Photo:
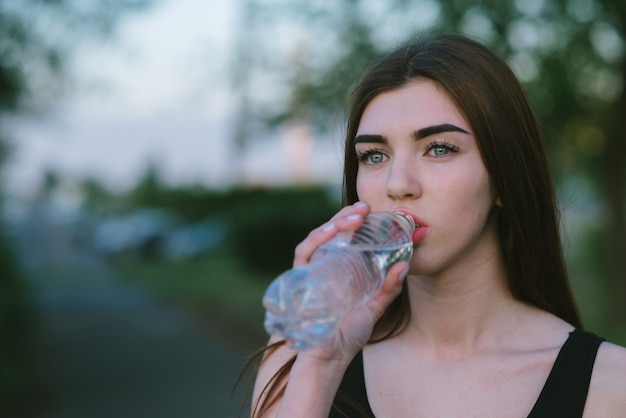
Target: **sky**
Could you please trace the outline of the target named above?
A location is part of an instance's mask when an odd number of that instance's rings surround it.
[[[227,77],[238,16],[239,1],[209,2],[202,0],[162,0],[150,10],[126,16],[120,21],[114,38],[106,42],[84,42],[71,62],[72,88],[40,116],[14,120],[15,150],[5,169],[6,191],[13,196],[28,196],[39,187],[43,172],[52,169],[71,182],[83,177],[95,177],[112,189],[123,190],[132,186],[153,161],[159,165],[164,181],[172,185],[198,183],[217,188],[228,187],[241,178],[259,183],[278,184],[308,176],[339,181],[340,157],[336,144],[313,137],[302,127],[283,131],[252,145],[241,161],[242,170],[238,176],[234,172],[234,149],[230,140],[235,104]],[[293,163],[313,156],[313,163]],[[285,141],[286,136],[296,136],[290,141]]]

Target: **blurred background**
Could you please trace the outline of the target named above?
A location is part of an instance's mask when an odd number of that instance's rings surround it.
[[[0,5],[0,155],[1,159],[0,288],[0,417],[237,417],[246,382],[229,393],[248,356],[265,341],[261,297],[270,280],[290,266],[294,245],[340,207],[342,107],[345,94],[365,64],[377,54],[423,31],[458,31],[488,43],[507,60],[526,87],[544,128],[563,215],[564,245],[574,290],[587,327],[624,346],[626,342],[626,3],[621,0],[337,0],[235,0],[217,3],[200,0],[1,0]]]

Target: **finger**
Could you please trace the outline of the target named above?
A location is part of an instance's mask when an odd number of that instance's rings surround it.
[[[357,214],[364,218],[369,214],[370,208],[368,204],[364,202],[359,201],[351,205],[343,207],[340,211],[336,213],[330,221],[335,221],[344,218]]]
[[[376,320],[378,320],[392,301],[402,292],[404,281],[408,272],[409,266],[408,262],[397,262],[390,268],[386,278],[381,287],[374,296],[367,304],[375,316]]]
[[[293,266],[297,267],[308,263],[311,257],[317,248],[332,238],[337,234],[338,230],[336,223],[331,221],[315,229],[309,233],[305,240],[298,244],[295,249]]]
[[[369,205],[359,202],[357,204],[346,207],[342,209],[327,223],[311,231],[301,243],[296,246],[294,254],[294,261],[293,266],[296,267],[303,265],[309,262],[312,255],[320,246],[331,239],[340,231],[347,231],[354,230],[361,226],[364,218],[370,211]]]

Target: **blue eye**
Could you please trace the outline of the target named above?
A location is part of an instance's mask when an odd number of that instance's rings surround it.
[[[442,158],[447,156],[451,153],[458,152],[458,147],[454,145],[450,144],[446,142],[433,142],[428,144],[425,150],[424,155],[430,155],[437,158]]]
[[[385,161],[385,155],[380,151],[376,149],[371,149],[361,152],[357,152],[357,158],[359,162],[371,165],[376,165],[381,163]]]
[[[372,152],[368,157],[368,161],[371,163],[375,163],[374,164],[382,162],[384,157],[383,156],[381,153],[376,152]]]
[[[450,150],[446,147],[440,146],[435,146],[432,151],[435,156],[443,156],[447,155]]]

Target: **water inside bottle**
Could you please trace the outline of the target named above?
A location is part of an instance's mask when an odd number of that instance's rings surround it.
[[[403,245],[390,248],[374,248],[370,250],[363,248],[359,248],[362,252],[367,253],[366,255],[381,273],[381,279],[383,281],[390,267],[398,261],[409,261],[412,255],[413,249],[413,244],[410,242]]]

